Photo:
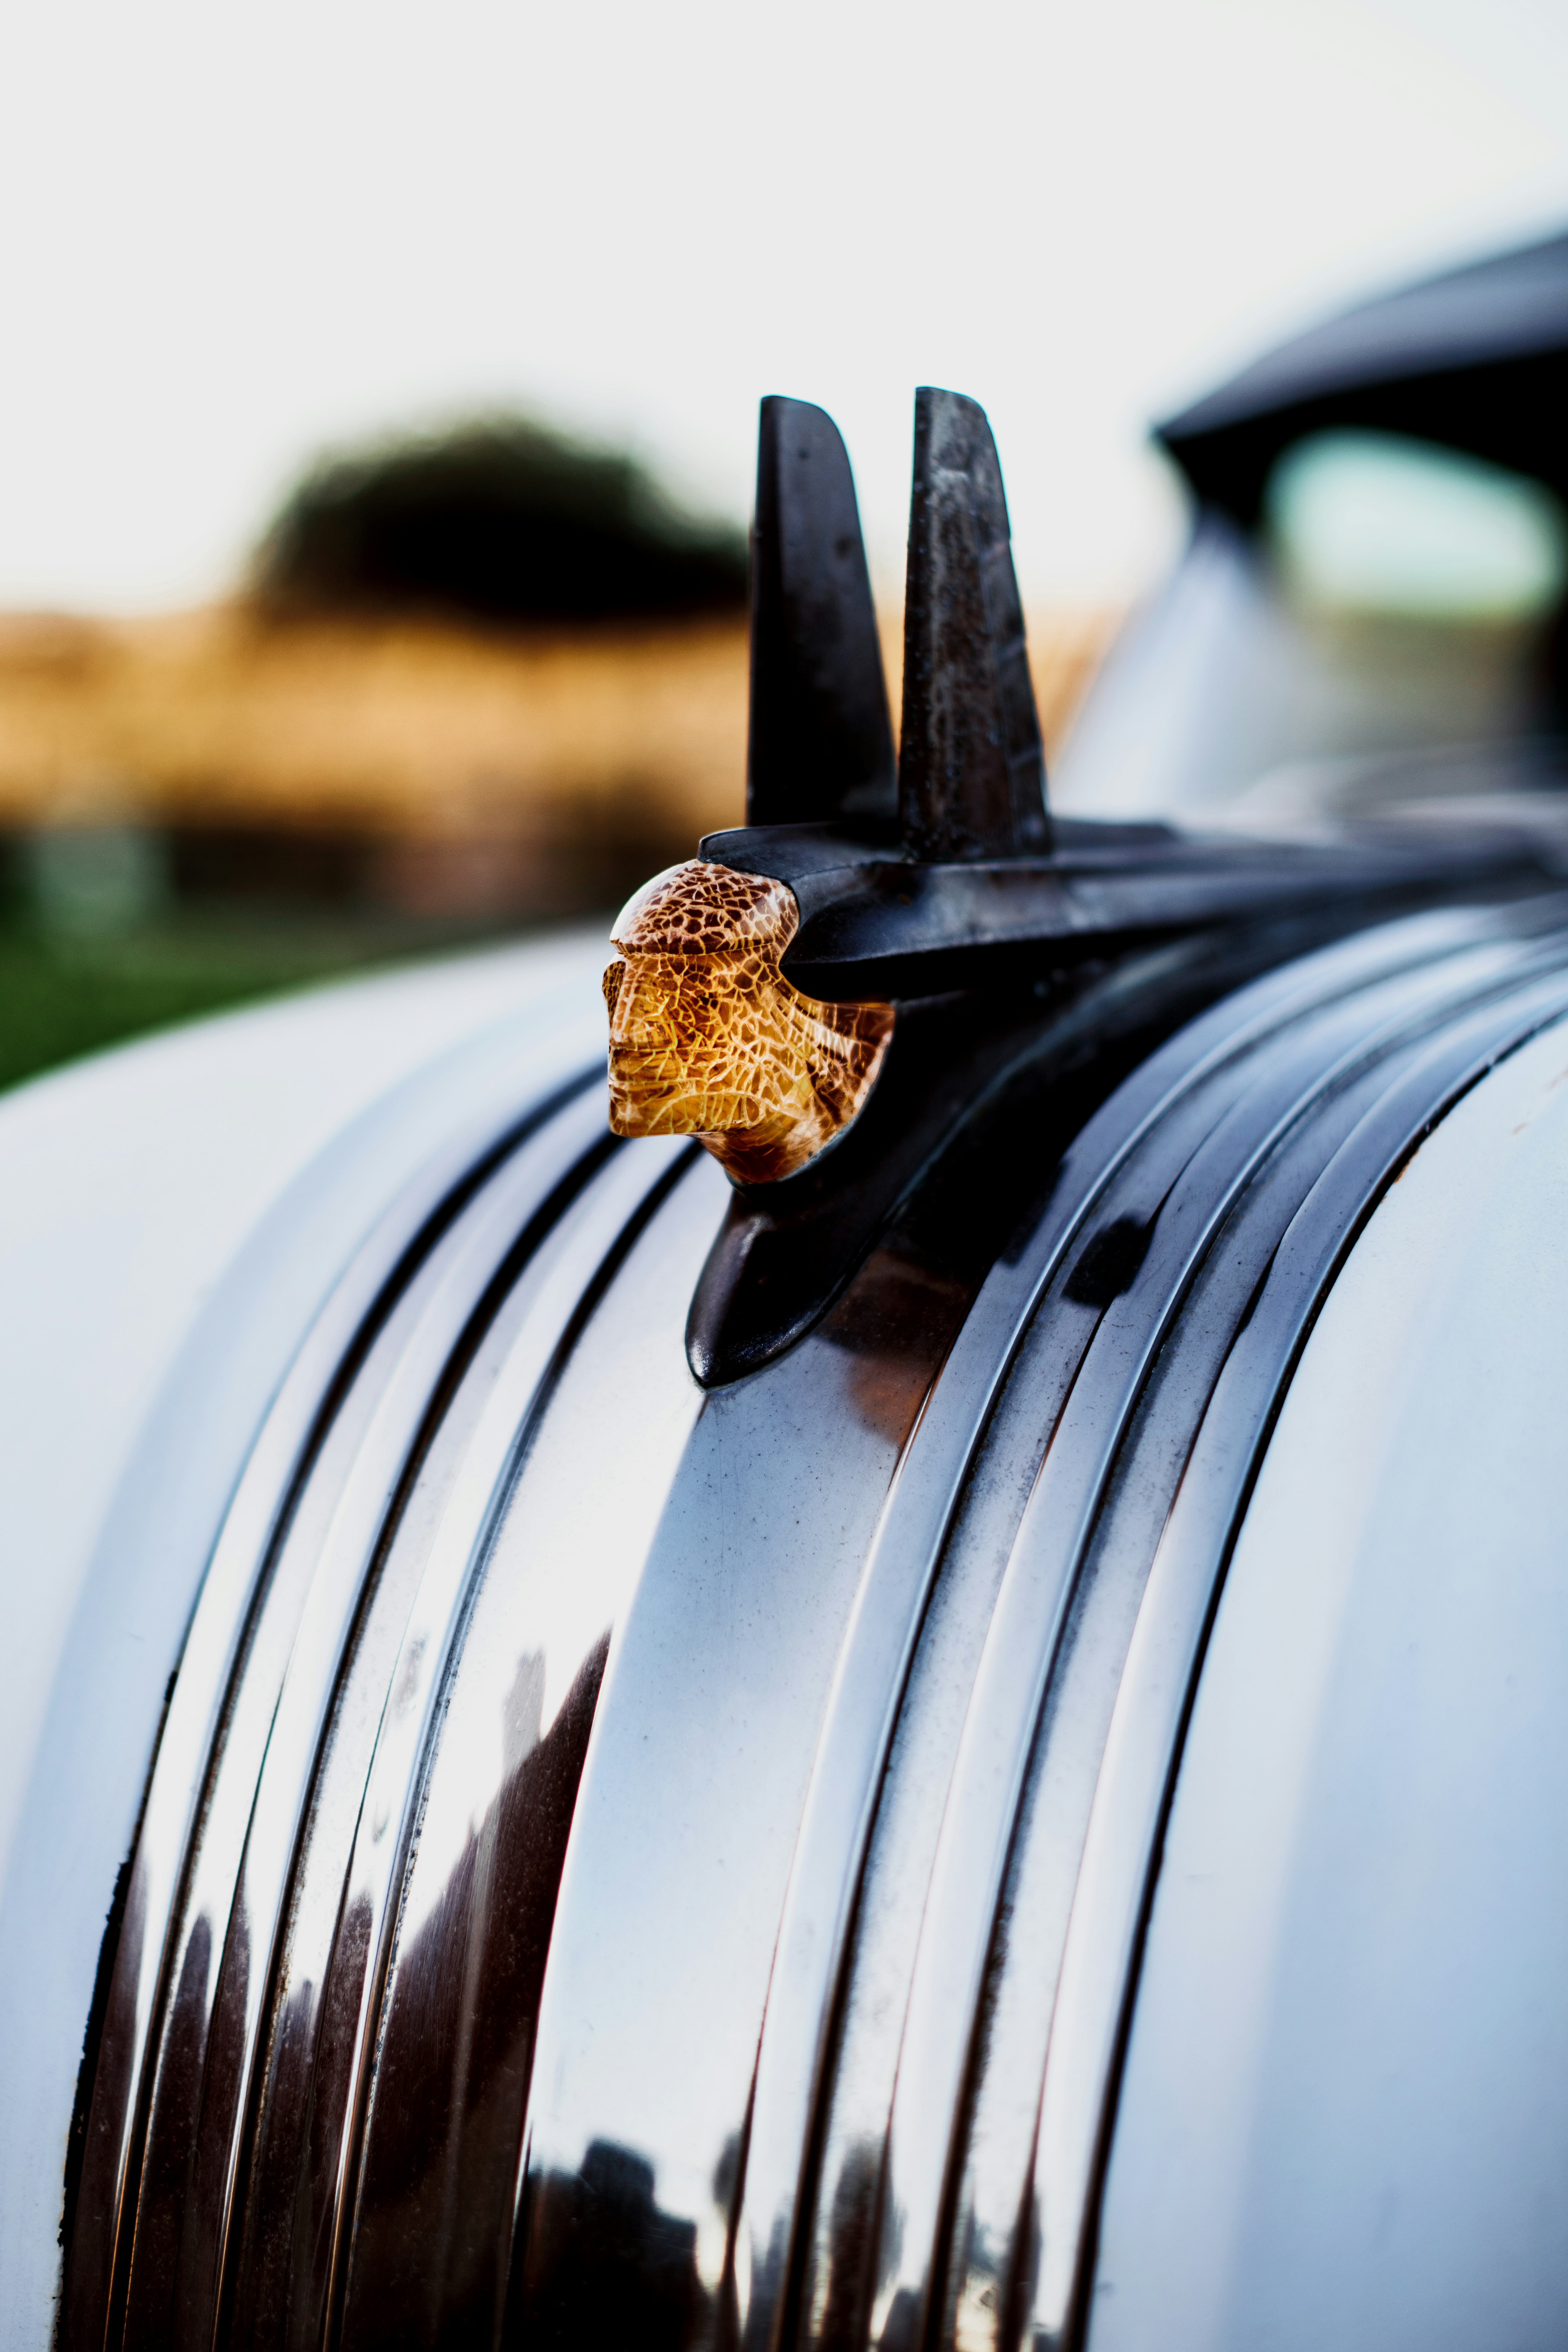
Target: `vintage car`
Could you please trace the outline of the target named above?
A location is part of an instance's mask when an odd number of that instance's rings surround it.
[[[1197,512],[1187,557],[1113,653],[1047,796],[996,451],[972,401],[918,394],[902,735],[896,760],[846,456],[820,409],[764,403],[754,553],[749,821],[640,891],[613,930],[367,981],[170,1034],[26,1087],[0,1109],[6,1701],[0,1720],[0,2335],[7,2347],[592,2347],[1133,2352],[1561,2344],[1568,2311],[1568,815],[1554,751],[1568,240],[1438,279],[1303,337],[1165,430]],[[1420,481],[1455,505],[1470,569],[1398,530]]]

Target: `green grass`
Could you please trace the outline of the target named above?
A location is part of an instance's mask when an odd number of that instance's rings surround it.
[[[57,935],[19,921],[0,924],[0,1089],[93,1051],[204,1013],[248,1003],[301,984],[353,972],[400,957],[460,943],[449,931],[377,921],[246,917],[173,921],[122,936]]]

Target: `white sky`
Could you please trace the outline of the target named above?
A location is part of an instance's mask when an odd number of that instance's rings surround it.
[[[0,31],[0,604],[147,608],[221,590],[289,478],[324,443],[489,404],[517,404],[643,448],[696,502],[742,517],[748,508],[757,396],[772,389],[821,400],[850,440],[875,570],[885,586],[901,575],[913,384],[942,382],[980,398],[998,430],[1026,593],[1120,595],[1147,578],[1175,541],[1177,501],[1143,440],[1147,422],[1316,312],[1414,270],[1568,221],[1568,6],[1561,0],[10,0]]]

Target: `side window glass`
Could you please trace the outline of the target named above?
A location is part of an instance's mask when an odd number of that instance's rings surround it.
[[[1267,528],[1283,585],[1291,601],[1308,612],[1483,626],[1526,623],[1545,615],[1560,602],[1568,572],[1568,532],[1563,509],[1544,486],[1530,478],[1432,445],[1391,435],[1345,431],[1314,435],[1288,452],[1274,472],[1267,498]]]

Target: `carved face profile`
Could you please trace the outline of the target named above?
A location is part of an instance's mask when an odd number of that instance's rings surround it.
[[[894,1024],[891,1004],[834,1004],[807,998],[783,976],[779,961],[800,923],[796,900],[785,884],[706,861],[689,861],[656,877],[630,900],[611,932],[617,956],[603,977],[610,1018],[610,1126],[621,1136],[695,1135],[738,1182],[769,1182],[801,1167],[857,1113],[871,1090]]]

